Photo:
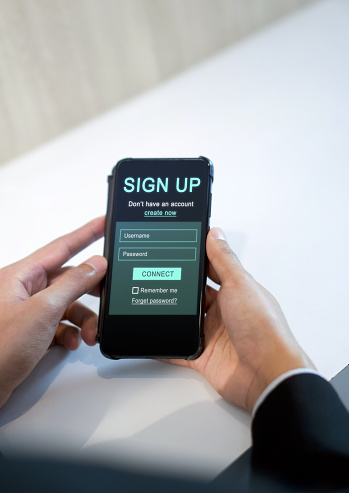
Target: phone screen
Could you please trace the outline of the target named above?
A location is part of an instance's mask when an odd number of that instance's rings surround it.
[[[108,274],[102,295],[101,316],[102,324],[100,338],[102,352],[111,357],[191,357],[199,350],[201,342],[202,304],[205,285],[205,244],[210,213],[211,187],[213,176],[212,164],[205,158],[192,159],[126,159],[117,164],[110,179],[107,220],[106,247],[105,252],[109,262]]]

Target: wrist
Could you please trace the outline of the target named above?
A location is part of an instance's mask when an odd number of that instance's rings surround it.
[[[271,383],[268,386],[261,394],[258,398],[254,406],[252,413],[252,418],[254,418],[259,408],[262,404],[273,391],[284,381],[294,376],[298,375],[311,374],[316,375],[322,378],[324,378],[317,370],[310,368],[300,368],[291,370],[283,374],[278,377]]]
[[[301,369],[306,369],[317,370],[307,355],[300,349],[292,353],[289,349],[287,352],[278,352],[276,357],[274,354],[273,357],[269,359],[268,364],[263,365],[256,373],[256,376],[252,385],[251,385],[246,398],[246,405],[248,412],[252,413],[253,410],[258,399],[265,390],[269,386],[281,376],[294,370]]]

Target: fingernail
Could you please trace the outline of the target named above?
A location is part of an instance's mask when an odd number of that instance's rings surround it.
[[[98,273],[105,272],[107,267],[107,261],[104,257],[100,256],[94,256],[89,259],[85,262],[83,263],[90,265],[96,273]]]
[[[218,227],[217,227],[210,229],[210,234],[216,239],[226,240],[226,237],[222,229]]]

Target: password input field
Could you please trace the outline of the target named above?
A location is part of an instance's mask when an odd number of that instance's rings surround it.
[[[148,260],[153,261],[196,261],[196,253],[197,249],[194,247],[123,247],[118,249],[118,261],[146,261]]]

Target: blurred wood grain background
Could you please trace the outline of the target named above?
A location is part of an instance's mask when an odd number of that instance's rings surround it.
[[[90,118],[151,87],[213,54],[239,39],[297,8],[314,0],[0,0],[0,164],[5,162]]]

